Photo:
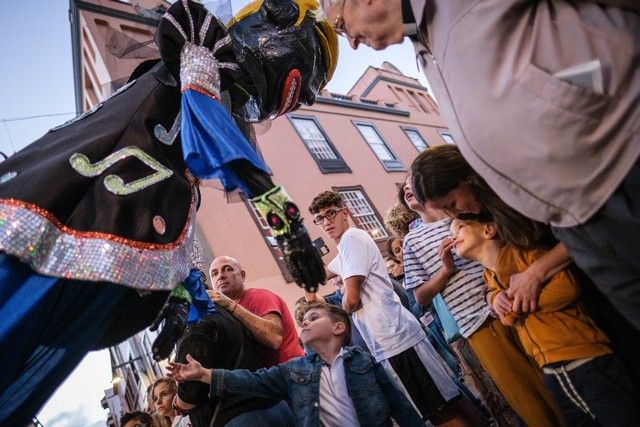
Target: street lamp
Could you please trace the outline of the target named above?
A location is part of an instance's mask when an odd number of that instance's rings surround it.
[[[122,367],[132,363],[138,360],[142,360],[142,357],[140,356],[136,356],[138,357],[133,358],[126,362],[124,362],[115,366],[112,367],[114,370]]]

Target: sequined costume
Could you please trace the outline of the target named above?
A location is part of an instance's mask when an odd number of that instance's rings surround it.
[[[228,30],[200,4],[184,0],[176,1],[161,21],[158,40],[162,61],[143,64],[123,89],[81,116],[55,129],[0,164],[0,356],[0,423],[26,424],[88,351],[113,345],[151,324],[174,287],[189,275],[197,190],[197,177],[220,179],[227,190],[240,189],[252,197],[281,192],[271,181],[265,164],[233,120],[242,128],[245,121],[261,121],[312,102],[335,68],[335,36],[327,25],[316,22],[311,1],[257,1],[244,10]],[[308,236],[288,197],[270,198],[287,204],[264,203],[266,213],[285,222],[274,229],[295,270],[318,262],[309,249]],[[257,45],[259,39],[243,40],[250,33],[242,25],[272,20],[263,27],[276,34],[269,39],[282,45],[263,53]],[[314,287],[324,278],[315,272],[300,271],[297,280]]]

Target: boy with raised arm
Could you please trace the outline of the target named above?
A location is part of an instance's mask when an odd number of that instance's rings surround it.
[[[309,352],[306,356],[293,359],[270,368],[256,371],[209,369],[203,368],[199,362],[189,356],[187,365],[171,362],[168,367],[169,375],[179,381],[199,381],[211,384],[210,393],[218,396],[224,392],[282,399],[287,400],[294,411],[297,426],[387,426],[391,417],[401,426],[425,426],[423,422],[411,404],[388,377],[384,369],[365,351],[357,347],[347,347],[350,337],[350,322],[348,314],[338,307],[321,303],[308,305],[304,314],[300,338]]]

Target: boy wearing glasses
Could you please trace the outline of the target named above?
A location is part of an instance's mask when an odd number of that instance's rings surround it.
[[[337,192],[325,191],[314,198],[309,208],[314,217],[313,222],[338,244],[338,255],[328,266],[329,273],[341,276],[344,284],[342,306],[351,316],[351,320],[362,336],[375,360],[381,364],[399,389],[413,402],[424,418],[436,425],[456,420],[461,425],[486,425],[486,420],[462,397],[456,385],[443,368],[443,363],[431,345],[416,318],[404,308],[394,291],[386,270],[385,262],[376,244],[366,231],[349,226],[348,210]],[[320,298],[310,295],[308,299]]]

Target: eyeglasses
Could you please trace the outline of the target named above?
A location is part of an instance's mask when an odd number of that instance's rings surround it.
[[[338,13],[335,19],[333,27],[334,27],[335,32],[339,35],[347,37],[350,35],[346,32],[345,23],[343,16],[346,0],[342,1],[342,6],[340,10],[340,13]]]
[[[325,218],[330,220],[334,218],[338,213],[341,209],[340,210],[330,209],[324,214],[326,215],[320,215],[316,216],[313,220],[314,225],[321,225],[324,221]]]

